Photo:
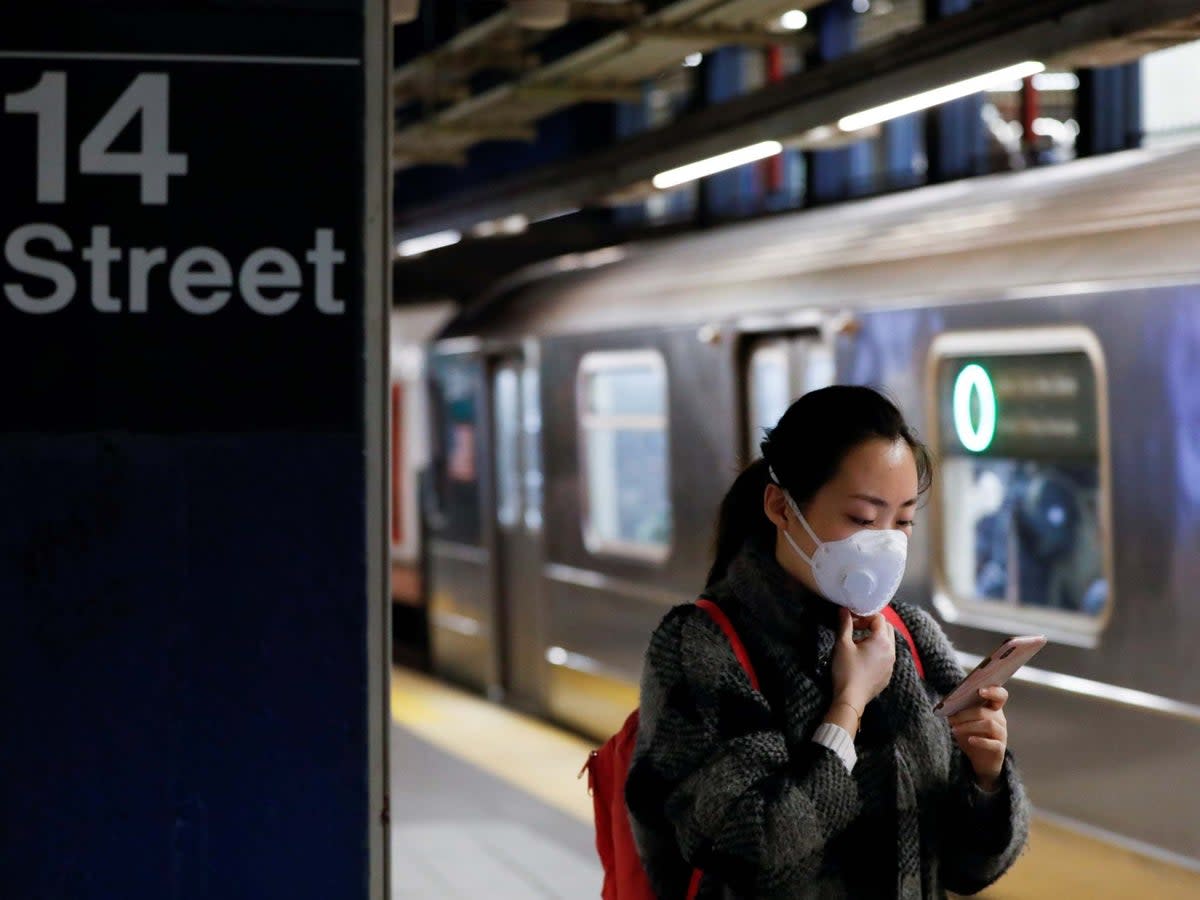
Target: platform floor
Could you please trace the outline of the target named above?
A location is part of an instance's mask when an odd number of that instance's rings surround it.
[[[588,803],[573,805],[546,801],[545,796],[566,798],[564,771],[577,772],[590,747],[583,742],[423,677],[399,670],[393,677],[391,765],[392,853],[392,897],[430,900],[580,898],[598,896],[602,873],[595,852],[586,787],[575,781],[572,786]],[[538,782],[544,777],[548,785],[539,791]]]
[[[593,844],[591,800],[577,774],[593,743],[416,673],[395,668],[392,681],[392,740],[393,898],[488,898],[507,900],[534,898],[586,898],[599,896],[601,875]],[[1102,900],[1149,897],[1159,900],[1200,899],[1200,873],[1182,870],[1039,819],[1035,822],[1028,849],[1011,871],[992,888],[976,896],[990,900]]]

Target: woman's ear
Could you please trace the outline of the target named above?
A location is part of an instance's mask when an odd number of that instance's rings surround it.
[[[778,528],[787,529],[786,508],[786,499],[783,491],[778,485],[771,483],[766,486],[764,496],[764,512],[768,519]]]

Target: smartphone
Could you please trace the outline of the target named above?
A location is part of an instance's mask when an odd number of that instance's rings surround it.
[[[986,657],[946,696],[934,708],[935,715],[946,718],[982,701],[977,692],[983,688],[1003,685],[1017,670],[1035,656],[1047,643],[1045,636],[1013,636],[1006,640]]]

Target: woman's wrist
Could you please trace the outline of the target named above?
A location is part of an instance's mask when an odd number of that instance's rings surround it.
[[[839,692],[835,693],[831,705],[836,704],[847,704],[856,710],[857,714],[861,717],[866,706],[870,702],[870,698],[862,696],[861,692],[850,689],[846,689]]]
[[[831,702],[824,722],[840,726],[852,736],[856,734],[859,728],[863,711],[865,704],[859,705],[861,701],[856,698],[838,694]]]
[[[993,794],[997,792],[1000,788],[1000,777],[997,775],[982,775],[975,772],[975,783],[984,793]]]

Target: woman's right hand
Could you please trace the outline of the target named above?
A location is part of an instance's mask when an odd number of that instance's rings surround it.
[[[854,707],[860,716],[868,703],[881,693],[890,681],[895,660],[895,633],[893,627],[881,613],[859,621],[861,627],[869,628],[869,635],[856,643],[853,638],[855,620],[849,609],[841,608],[839,612],[839,631],[832,659],[832,671],[834,702],[844,702]]]

